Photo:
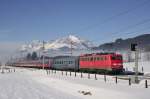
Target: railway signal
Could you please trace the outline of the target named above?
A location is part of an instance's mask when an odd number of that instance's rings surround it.
[[[137,51],[137,44],[136,43],[132,43],[131,46],[131,51]]]
[[[138,80],[138,55],[139,57],[138,51],[138,47],[137,43],[132,43],[131,46],[131,51],[134,51],[135,53],[135,83],[136,83],[140,82]]]

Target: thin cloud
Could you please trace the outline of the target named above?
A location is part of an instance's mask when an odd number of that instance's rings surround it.
[[[12,32],[12,30],[0,30],[0,33],[8,33]]]
[[[4,41],[6,42],[0,42],[0,61],[5,62],[14,54],[15,54],[22,44],[21,42],[10,42],[6,41],[8,42]]]

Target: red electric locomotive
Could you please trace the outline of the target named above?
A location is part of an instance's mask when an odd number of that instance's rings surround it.
[[[81,70],[86,69],[92,69],[101,70],[116,71],[122,71],[123,69],[123,63],[122,56],[121,54],[109,53],[95,53],[93,54],[85,54],[80,56],[79,63],[80,67],[79,67]]]

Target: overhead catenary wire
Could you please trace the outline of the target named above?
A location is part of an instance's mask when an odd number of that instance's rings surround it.
[[[128,30],[136,27],[144,24],[150,22],[150,18],[143,20],[135,24],[130,25],[115,32],[105,33],[106,35],[104,36],[108,35],[107,38],[101,38],[101,40],[105,40],[110,39],[111,36],[111,40],[113,36],[118,35],[122,36],[126,34],[127,35],[128,35],[132,32],[128,33],[130,32],[126,33],[124,32]],[[137,30],[137,32],[138,32],[138,31]],[[140,32],[140,31],[139,30],[139,32]]]
[[[119,30],[119,31],[111,33],[108,33],[110,38],[112,35],[121,34],[122,36],[122,32],[132,28],[134,28],[140,25],[150,22],[150,18],[143,20],[135,24],[131,25],[128,26],[124,28]],[[123,34],[130,34],[134,32],[132,32],[128,33],[130,32],[126,33]],[[135,32],[140,32],[141,31],[145,29],[143,29]],[[146,27],[149,29],[150,29],[150,27]],[[103,38],[103,39],[107,39],[108,38]],[[82,49],[77,49],[80,50],[84,50]],[[90,50],[91,50],[91,49],[90,48]],[[101,39],[101,40],[102,40],[102,39]]]
[[[122,35],[122,31],[123,32],[136,27],[143,24],[150,22],[150,18],[143,20],[135,24],[131,25],[128,26],[124,28],[119,30],[120,31],[109,33],[107,34],[112,35],[120,34],[121,33]],[[129,33],[128,32],[128,34],[129,34]]]
[[[142,3],[138,4],[137,5],[122,12],[116,14],[103,20],[102,21],[92,25],[90,25],[82,29],[78,30],[77,31],[77,32],[81,32],[86,31],[99,26],[104,24],[117,18],[118,17],[125,15],[134,10],[138,9],[142,7],[150,2],[150,0],[147,0]]]
[[[145,31],[150,30],[150,27],[147,27],[136,31],[128,32],[126,32],[122,33],[128,35],[137,33],[142,32],[143,32],[144,29],[144,31],[147,30]]]

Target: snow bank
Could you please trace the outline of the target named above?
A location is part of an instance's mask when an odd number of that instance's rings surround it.
[[[72,73],[71,77],[68,72],[67,77],[66,74],[62,75],[60,71],[57,71],[56,74],[51,71],[49,75],[46,74],[48,73],[44,70],[30,69],[23,69],[17,68],[16,72],[0,74],[0,87],[1,91],[0,95],[0,99],[101,99],[110,99],[114,98],[118,99],[148,99],[150,98],[149,91],[150,93],[150,88],[144,88],[144,81],[143,81],[139,84],[133,84],[130,86],[128,85],[128,81],[118,79],[118,84],[115,83],[115,80],[113,76],[107,76],[107,80],[105,84],[103,77],[105,76],[101,75],[97,75],[97,80],[94,79],[95,75],[91,74],[90,77],[92,78],[88,79],[88,74],[83,74],[83,78],[82,79],[79,72],[76,77]],[[89,92],[90,94],[85,95],[81,92],[85,91],[83,92]]]
[[[145,73],[149,72],[150,74],[150,62],[148,61],[146,62],[139,62],[138,64],[139,66],[138,67],[140,72],[142,72],[142,66]],[[123,64],[124,68],[129,70],[134,71],[135,63],[136,62],[128,62],[130,63],[125,63]]]

